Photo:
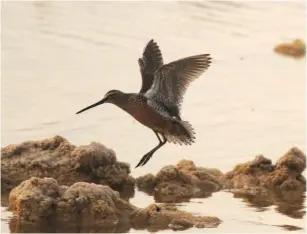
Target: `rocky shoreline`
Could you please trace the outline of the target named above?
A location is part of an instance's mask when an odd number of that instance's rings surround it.
[[[178,209],[172,203],[187,202],[193,198],[204,198],[222,190],[233,193],[235,198],[240,198],[252,204],[266,206],[274,204],[279,212],[295,217],[300,217],[304,215],[300,209],[305,199],[306,181],[302,173],[306,167],[306,155],[296,147],[291,148],[273,164],[271,160],[261,155],[256,156],[253,160],[237,165],[231,171],[224,173],[217,169],[196,166],[192,160],[182,160],[175,166],[170,165],[162,168],[156,175],[148,174],[134,179],[130,174],[130,168],[129,164],[117,161],[115,152],[99,143],[93,143],[83,146],[76,146],[59,136],[55,137],[39,141],[30,141],[2,148],[1,173],[2,196],[9,196],[9,209],[13,212],[14,216],[10,223],[10,230],[16,232],[35,232],[39,231],[50,232],[117,232],[126,232],[132,229],[155,231],[167,229],[180,230],[191,228],[207,228],[217,227],[222,221],[218,217],[202,216],[194,216],[190,213]],[[156,202],[165,204],[152,204],[145,208],[139,208],[130,203],[129,199],[133,197],[136,188],[152,196]]]

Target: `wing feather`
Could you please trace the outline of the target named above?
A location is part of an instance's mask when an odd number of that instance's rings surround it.
[[[141,58],[138,59],[138,63],[139,65],[142,78],[142,84],[141,89],[139,93],[145,93],[152,86],[154,78],[154,74],[162,65],[163,67],[163,59],[162,54],[158,45],[152,38],[147,44],[145,47]]]
[[[156,101],[162,102],[170,108],[178,108],[178,112],[180,110],[184,95],[190,83],[196,79],[210,66],[211,62],[211,58],[209,54],[202,54],[198,55],[192,56],[177,60],[162,66],[155,73],[153,84],[150,89],[146,92],[145,96],[152,99]]]

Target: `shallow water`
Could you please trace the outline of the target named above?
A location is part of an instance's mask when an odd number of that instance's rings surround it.
[[[128,92],[138,92],[141,81],[137,61],[146,43],[153,37],[159,44],[166,62],[200,53],[210,53],[214,60],[209,70],[189,87],[184,100],[182,117],[192,123],[197,135],[197,142],[188,148],[169,144],[156,153],[146,166],[132,170],[132,176],[138,176],[150,172],[156,172],[163,166],[176,163],[183,158],[192,159],[198,166],[217,167],[224,171],[231,170],[235,164],[250,160],[257,154],[263,154],[274,161],[294,145],[305,151],[305,105],[305,59],[297,60],[277,55],[272,50],[276,44],[299,38],[305,40],[305,1],[273,2],[228,1],[182,2],[49,2],[2,2],[2,132],[1,145],[46,138],[59,134],[75,144],[87,144],[92,141],[98,141],[115,150],[119,160],[130,163],[133,168],[144,153],[158,143],[154,134],[115,106],[107,105],[93,109],[80,115],[75,115],[76,111],[101,99],[108,90],[116,88]],[[282,228],[274,225],[294,225],[305,229],[305,217],[295,219],[276,211],[274,206],[263,209],[253,207],[224,191],[205,199],[195,199],[190,203],[185,203],[182,209],[205,215],[215,215],[224,221],[217,229],[200,230],[207,232],[283,232]],[[136,205],[143,207],[153,202],[153,198],[138,192],[131,201]],[[2,208],[2,231],[9,231],[7,216],[11,214]]]

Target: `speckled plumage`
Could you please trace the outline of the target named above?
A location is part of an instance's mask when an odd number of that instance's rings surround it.
[[[159,133],[163,134],[169,142],[183,144],[191,144],[195,140],[194,132],[191,125],[190,125],[185,121],[181,121],[180,117],[173,116],[168,109],[164,104],[149,99],[142,94],[130,93],[119,101],[115,101],[114,104],[118,105],[122,109],[128,113],[138,121],[144,125]],[[120,103],[123,101],[124,104]]]
[[[162,54],[156,42],[150,40],[144,49],[142,57],[138,59],[142,81],[142,85],[139,93],[124,93],[118,90],[110,90],[101,101],[83,109],[76,113],[80,113],[88,109],[104,103],[113,103],[128,113],[138,121],[149,128],[153,130],[159,140],[159,144],[146,154],[142,158],[136,167],[145,165],[155,152],[167,142],[182,144],[186,145],[191,144],[195,141],[195,133],[191,124],[187,121],[182,120],[180,116],[180,112],[184,95],[190,83],[201,75],[210,65],[211,59],[209,54],[204,54],[192,56],[177,60],[167,64],[163,63]]]
[[[142,80],[142,84],[141,89],[139,93],[145,93],[152,85],[154,78],[154,74],[156,70],[160,68],[163,64],[163,59],[162,54],[157,43],[153,41],[155,40],[150,40],[146,46],[145,46],[142,57],[138,59],[138,62],[140,69]]]

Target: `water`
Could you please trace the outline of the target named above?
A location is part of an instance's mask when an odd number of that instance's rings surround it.
[[[127,162],[134,166],[145,153],[158,143],[154,133],[138,123],[120,109],[110,105],[101,106],[79,115],[75,115],[76,111],[101,99],[108,90],[116,88],[128,92],[138,92],[141,80],[137,60],[147,42],[153,37],[161,47],[165,62],[200,53],[210,53],[214,60],[212,65],[204,75],[190,86],[184,100],[182,118],[191,122],[196,131],[197,142],[188,148],[169,144],[156,153],[145,167],[131,170],[134,177],[150,172],[155,173],[163,166],[177,163],[182,158],[192,159],[198,166],[216,167],[225,172],[232,169],[234,165],[251,159],[260,152],[274,161],[293,146],[297,146],[305,152],[305,105],[305,59],[297,60],[276,55],[272,50],[276,44],[299,38],[305,40],[305,1],[273,2],[228,1],[180,2],[78,2],[74,1],[62,2],[48,1],[44,2],[2,2],[2,139],[1,146],[28,140],[44,139],[59,134],[75,144],[87,144],[93,141],[98,141],[115,150],[119,160]],[[272,206],[261,212],[229,194],[222,192],[205,199],[194,199],[203,203],[188,203],[183,209],[207,215],[215,215],[224,221],[217,229],[210,229],[209,232],[241,232],[242,228],[251,232],[282,232],[281,228],[273,225],[294,225],[305,229],[304,219],[294,219],[279,213]],[[138,192],[131,202],[142,207],[154,202],[152,198]],[[8,219],[2,219],[2,231],[8,231]],[[2,209],[2,217],[10,215]]]

